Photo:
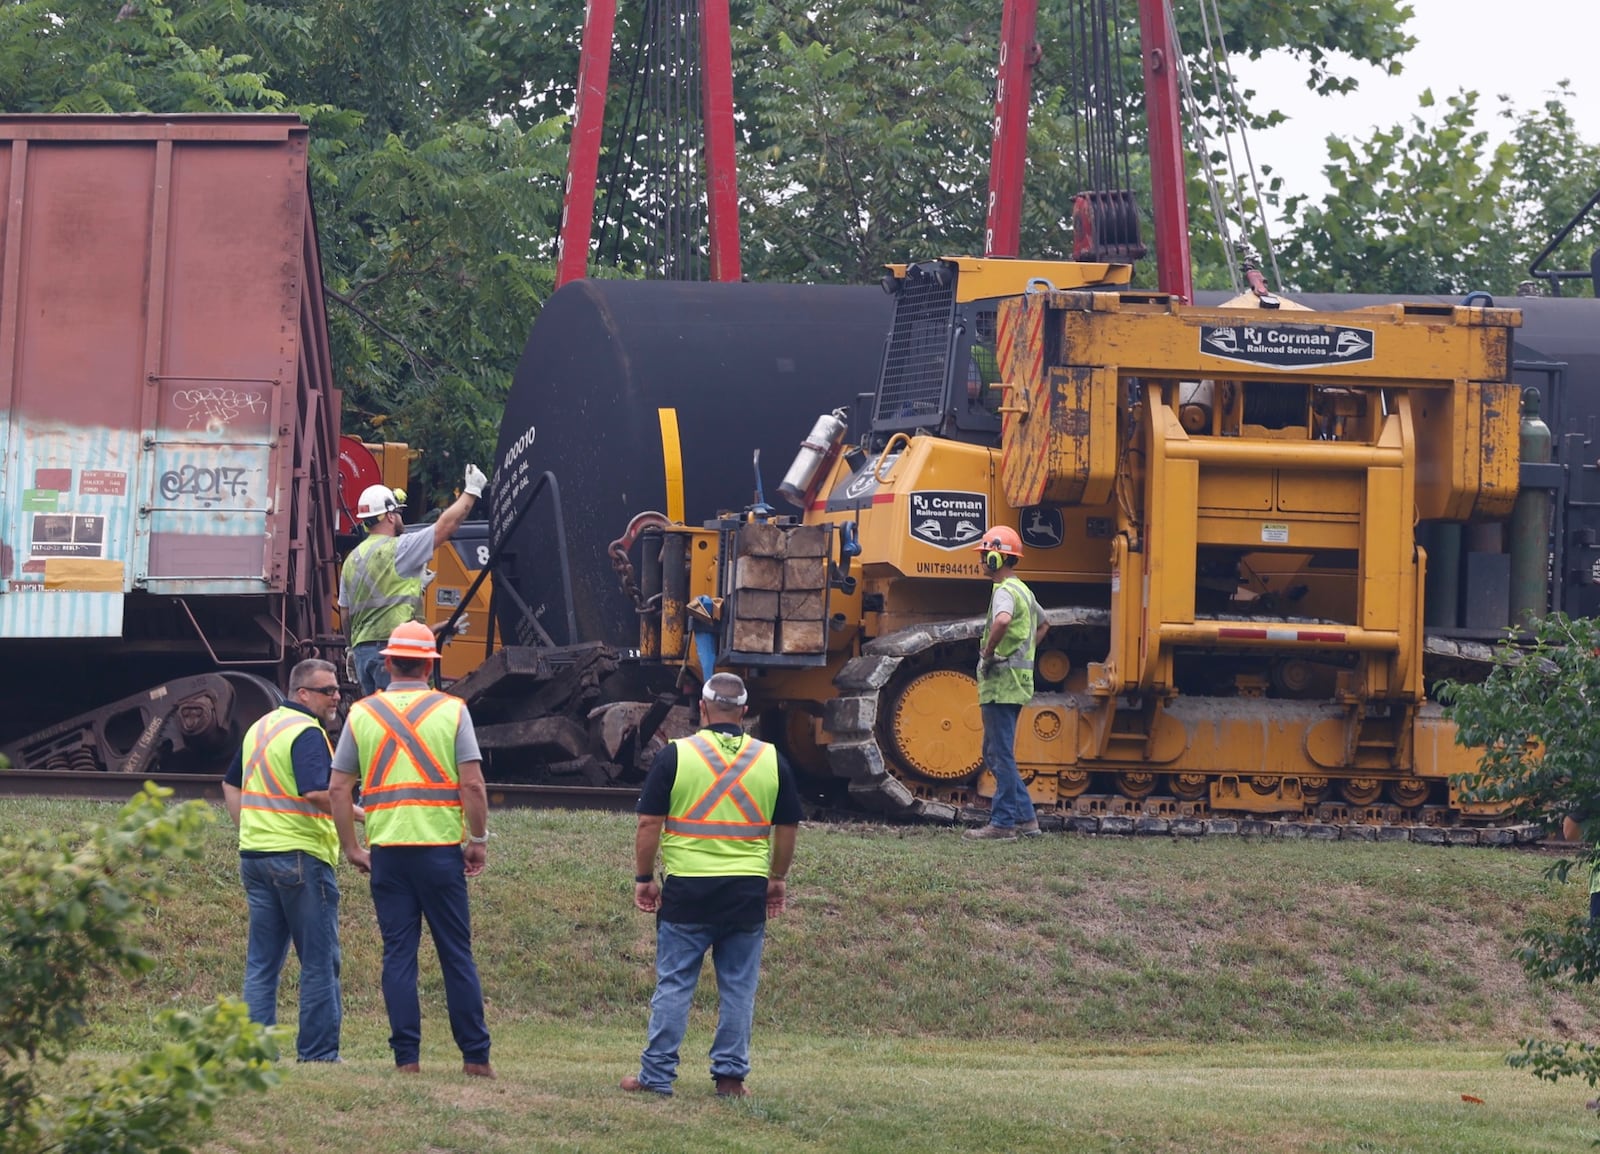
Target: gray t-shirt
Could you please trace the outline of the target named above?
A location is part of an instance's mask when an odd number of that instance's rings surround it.
[[[396,571],[400,577],[418,577],[424,574],[435,550],[435,526],[431,524],[424,527],[401,534],[397,540],[395,558]],[[341,608],[348,608],[350,603],[346,579],[341,568],[338,602]]]
[[[457,765],[471,761],[481,761],[481,752],[476,738],[475,729],[468,710],[463,708],[460,712],[456,736],[455,753]],[[358,749],[350,726],[346,725],[341,732],[332,760],[332,771],[349,775],[359,775],[361,771]],[[425,683],[412,681],[393,681],[388,690],[424,690],[429,688]]]

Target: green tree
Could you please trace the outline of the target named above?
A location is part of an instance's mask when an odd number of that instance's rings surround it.
[[[230,43],[256,54],[285,95],[285,105],[311,123],[315,150],[313,174],[335,365],[345,397],[345,429],[369,438],[403,440],[423,450],[412,484],[413,503],[447,499],[469,459],[489,467],[500,414],[531,321],[553,286],[553,248],[565,154],[561,118],[532,118],[521,103],[539,78],[509,75],[489,51],[507,48],[516,22],[509,7],[472,8],[429,0],[272,0],[243,6],[243,19],[229,29]]]
[[[1580,819],[1588,849],[1579,856],[1559,859],[1545,871],[1551,879],[1564,883],[1576,870],[1585,881],[1589,870],[1600,866],[1600,770],[1594,755],[1600,740],[1600,620],[1552,615],[1537,623],[1531,644],[1497,650],[1491,672],[1482,683],[1449,682],[1439,686],[1439,696],[1459,730],[1458,742],[1484,748],[1477,771],[1456,781],[1466,800],[1505,806],[1510,818],[1554,829],[1568,814]],[[1531,977],[1589,985],[1600,976],[1600,928],[1581,915],[1559,924],[1532,924],[1525,929],[1517,956]],[[1593,1087],[1600,1083],[1600,1047],[1527,1038],[1507,1061],[1548,1080],[1579,1077]]]
[[[1289,229],[1280,250],[1286,277],[1301,291],[1458,294],[1477,289],[1508,295],[1526,278],[1529,262],[1600,186],[1600,149],[1579,139],[1566,103],[1571,94],[1565,82],[1542,109],[1519,113],[1502,99],[1499,115],[1511,125],[1510,138],[1497,144],[1481,124],[1477,92],[1467,91],[1448,98],[1440,109],[1429,91],[1410,123],[1379,131],[1363,142],[1328,139],[1331,193],[1315,206],[1303,195],[1285,201]],[[1587,266],[1587,251],[1600,237],[1600,222],[1591,222],[1573,235],[1554,259]]]
[[[244,1003],[226,997],[198,1013],[163,1010],[155,1021],[166,1043],[121,1069],[99,1073],[66,1094],[47,1093],[40,1085],[40,1065],[62,1063],[82,1036],[96,982],[146,972],[154,963],[133,938],[143,910],[170,891],[160,867],[173,860],[198,857],[204,828],[214,819],[210,807],[196,801],[169,810],[160,798],[169,792],[148,784],[111,822],[63,832],[44,830],[11,832],[0,838],[0,1154],[131,1154],[184,1152],[228,1094],[275,1084],[276,1045],[267,1028],[250,1022]]]
[[[741,172],[749,220],[745,266],[753,280],[875,280],[884,262],[982,249],[1001,11],[993,4],[955,3],[912,4],[902,0],[754,0],[748,20],[735,17],[735,65],[740,106],[747,114]],[[1325,93],[1356,86],[1341,64],[1346,58],[1398,70],[1398,59],[1415,43],[1401,28],[1409,10],[1394,0],[1337,0],[1312,7],[1288,0],[1223,0],[1221,33],[1212,48],[1250,56],[1281,48],[1306,62],[1308,86]],[[1041,6],[1037,34],[1044,54],[1035,73],[1021,249],[1032,258],[1062,258],[1071,252],[1070,222],[1081,135],[1071,70],[1075,5]],[[1136,5],[1123,5],[1117,66],[1135,192],[1148,217],[1150,199]],[[1208,52],[1196,6],[1178,12],[1179,35],[1205,116],[1220,116],[1211,93],[1216,57]],[[1201,262],[1222,263],[1214,224],[1193,212],[1194,251]],[[1276,111],[1250,112],[1252,93],[1245,92],[1247,126],[1281,122]]]
[[[103,113],[138,111],[209,113],[279,109],[283,100],[249,56],[220,47],[216,35],[237,21],[237,6],[230,0],[202,0],[188,4],[130,3],[119,9],[115,3],[78,0],[22,0],[0,6],[0,106],[12,112]]]

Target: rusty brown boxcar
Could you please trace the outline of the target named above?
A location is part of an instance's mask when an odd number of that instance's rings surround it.
[[[205,768],[272,699],[272,684],[329,629],[337,576],[333,541],[339,398],[331,379],[319,260],[307,174],[307,129],[295,116],[0,116],[0,649],[8,689],[0,714],[0,747],[15,764],[135,771],[159,759],[165,768]],[[92,722],[47,729],[23,749],[17,737],[130,696]]]

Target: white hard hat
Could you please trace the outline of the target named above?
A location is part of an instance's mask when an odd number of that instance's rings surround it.
[[[403,503],[392,489],[380,484],[376,484],[367,487],[361,494],[357,505],[356,517],[359,521],[378,517],[404,508]]]

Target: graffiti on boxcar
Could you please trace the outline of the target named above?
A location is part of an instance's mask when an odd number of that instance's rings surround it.
[[[186,428],[193,429],[199,427],[213,430],[225,427],[244,414],[257,415],[266,414],[268,402],[260,392],[241,390],[225,386],[208,386],[175,391],[171,395],[172,408],[188,415]]]
[[[237,498],[249,496],[248,474],[252,471],[245,468],[228,466],[208,467],[185,464],[177,468],[164,472],[159,479],[160,493],[169,501],[185,496],[193,497],[203,502],[215,502],[227,498]]]

